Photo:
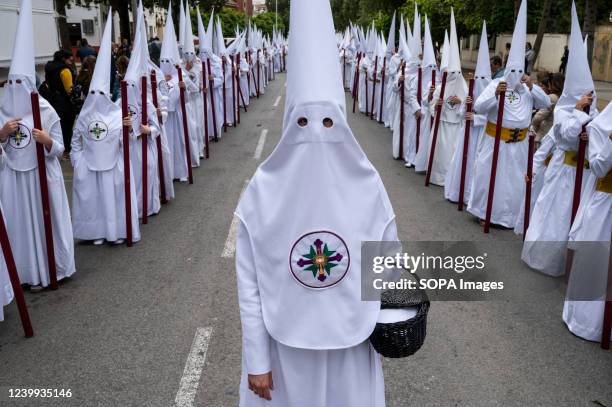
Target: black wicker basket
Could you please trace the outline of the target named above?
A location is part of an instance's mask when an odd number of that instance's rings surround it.
[[[426,293],[422,290],[390,290],[382,293],[381,298],[381,309],[397,308],[418,307],[416,316],[408,320],[391,323],[378,323],[370,337],[370,341],[377,352],[385,357],[392,358],[401,358],[410,356],[417,352],[423,345],[426,335],[427,317],[430,304]]]

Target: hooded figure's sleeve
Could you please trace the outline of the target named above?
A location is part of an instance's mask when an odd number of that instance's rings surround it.
[[[544,167],[546,159],[549,157],[555,145],[555,142],[551,134],[555,129],[551,129],[549,133],[542,140],[540,146],[536,151],[533,158],[533,164],[532,183],[534,182],[537,175],[542,169]]]
[[[498,104],[498,98],[496,95],[496,91],[499,80],[493,80],[484,90],[480,96],[474,101],[474,109],[475,113],[487,116],[490,111],[497,108]]]
[[[250,237],[247,229],[243,222],[240,222],[237,233],[236,248],[236,267],[239,303],[243,337],[242,341],[244,358],[248,374],[256,375],[268,373],[271,369],[270,354],[270,337],[263,320],[262,309],[254,257]]]
[[[597,178],[604,178],[612,169],[612,141],[610,134],[603,134],[601,130],[594,126],[588,126],[589,137],[588,158],[591,171]]]
[[[531,94],[533,98],[533,105],[534,109],[542,109],[550,107],[551,103],[550,97],[537,85],[535,83],[532,87]]]
[[[46,158],[54,158],[58,157],[62,155],[65,149],[63,142],[62,130],[59,119],[53,124],[49,130],[49,135],[53,141],[52,146],[50,150],[44,149]]]
[[[568,145],[577,147],[578,143],[578,139],[582,131],[582,126],[590,121],[590,116],[584,112],[574,109],[571,113],[563,115],[563,118],[558,125],[558,135],[563,142]]]

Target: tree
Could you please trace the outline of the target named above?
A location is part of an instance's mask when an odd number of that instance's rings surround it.
[[[263,33],[268,35],[271,37],[273,32],[273,28],[275,24],[276,18],[276,13],[272,12],[265,12],[253,17],[252,21]],[[278,27],[280,31],[285,32],[285,27],[284,22],[280,17],[278,20]]]

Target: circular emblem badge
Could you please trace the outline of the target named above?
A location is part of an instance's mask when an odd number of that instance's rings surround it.
[[[16,131],[9,136],[9,144],[12,148],[19,149],[23,149],[27,147],[32,141],[32,137],[30,129],[23,124],[19,123]]]
[[[134,120],[139,116],[139,112],[137,107],[135,105],[129,104],[128,105],[128,113],[130,117]]]
[[[94,141],[100,141],[104,139],[108,136],[108,128],[105,123],[101,121],[95,120],[89,124],[88,129],[88,137]]]
[[[507,90],[506,92],[505,99],[505,104],[508,105],[516,105],[520,103],[521,99],[521,97],[519,93],[515,91],[511,90]]]
[[[163,80],[162,79],[159,83],[159,89],[162,94],[166,96],[168,95],[172,87],[171,86],[167,81]]]
[[[296,241],[291,250],[289,259],[291,272],[296,280],[305,287],[313,289],[322,289],[334,286],[340,282],[346,275],[349,269],[350,263],[350,255],[346,244],[342,238],[333,232],[325,231],[316,231],[304,235]]]
[[[448,97],[445,102],[448,109],[453,110],[458,109],[456,108],[460,105],[459,104],[455,104],[451,103],[451,97]]]

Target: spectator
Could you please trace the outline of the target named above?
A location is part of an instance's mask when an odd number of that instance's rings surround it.
[[[150,42],[148,47],[151,60],[157,65],[159,66],[160,62],[161,42],[157,36],[153,38],[152,38]]]
[[[90,55],[83,59],[81,67],[76,79],[76,83],[80,86],[80,97],[83,102],[85,98],[89,91],[89,87],[93,74],[95,66],[96,60],[96,56]]]
[[[506,43],[505,46],[506,52],[504,56],[503,65],[504,69],[506,67],[509,55],[509,54],[511,47],[511,43]]]
[[[569,54],[569,50],[567,44],[564,48],[564,52],[562,57],[561,59],[561,63],[559,71],[563,74],[567,73],[566,72],[566,68],[568,60]]]
[[[117,71],[116,73],[116,77],[114,81],[114,86],[112,90],[112,97],[113,101],[118,100],[120,95],[120,84],[124,77],[129,63],[129,59],[124,54],[117,59],[116,64]]]
[[[552,127],[554,119],[554,112],[555,106],[563,90],[565,78],[563,74],[558,73],[554,74],[547,72],[540,72],[537,76],[537,84],[548,94],[552,104],[547,108],[541,109],[537,111],[532,120],[532,127],[536,135],[536,143],[539,143]]]
[[[71,149],[72,130],[76,114],[71,98],[74,81],[74,72],[73,74],[74,61],[73,54],[65,50],[60,50],[54,53],[53,60],[48,62],[45,66],[45,80],[49,88],[50,93],[49,102],[57,112],[60,118],[60,122],[63,135],[65,151],[63,156],[67,157]]]
[[[121,44],[120,48],[119,46],[118,55],[121,56],[125,56],[128,58],[129,58],[131,54],[130,50],[130,46],[127,39],[125,38],[123,38]]]
[[[96,52],[93,48],[89,46],[88,42],[84,37],[81,41],[81,46],[78,50],[77,53],[78,58],[79,57],[80,61],[83,61],[86,57],[91,56],[96,56]]]
[[[530,76],[533,69],[533,68],[535,57],[535,52],[532,48],[532,44],[529,42],[526,43],[525,62],[525,73]]]
[[[496,79],[501,78],[504,76],[505,70],[502,66],[502,59],[499,55],[494,55],[490,60],[492,76],[492,79]]]

